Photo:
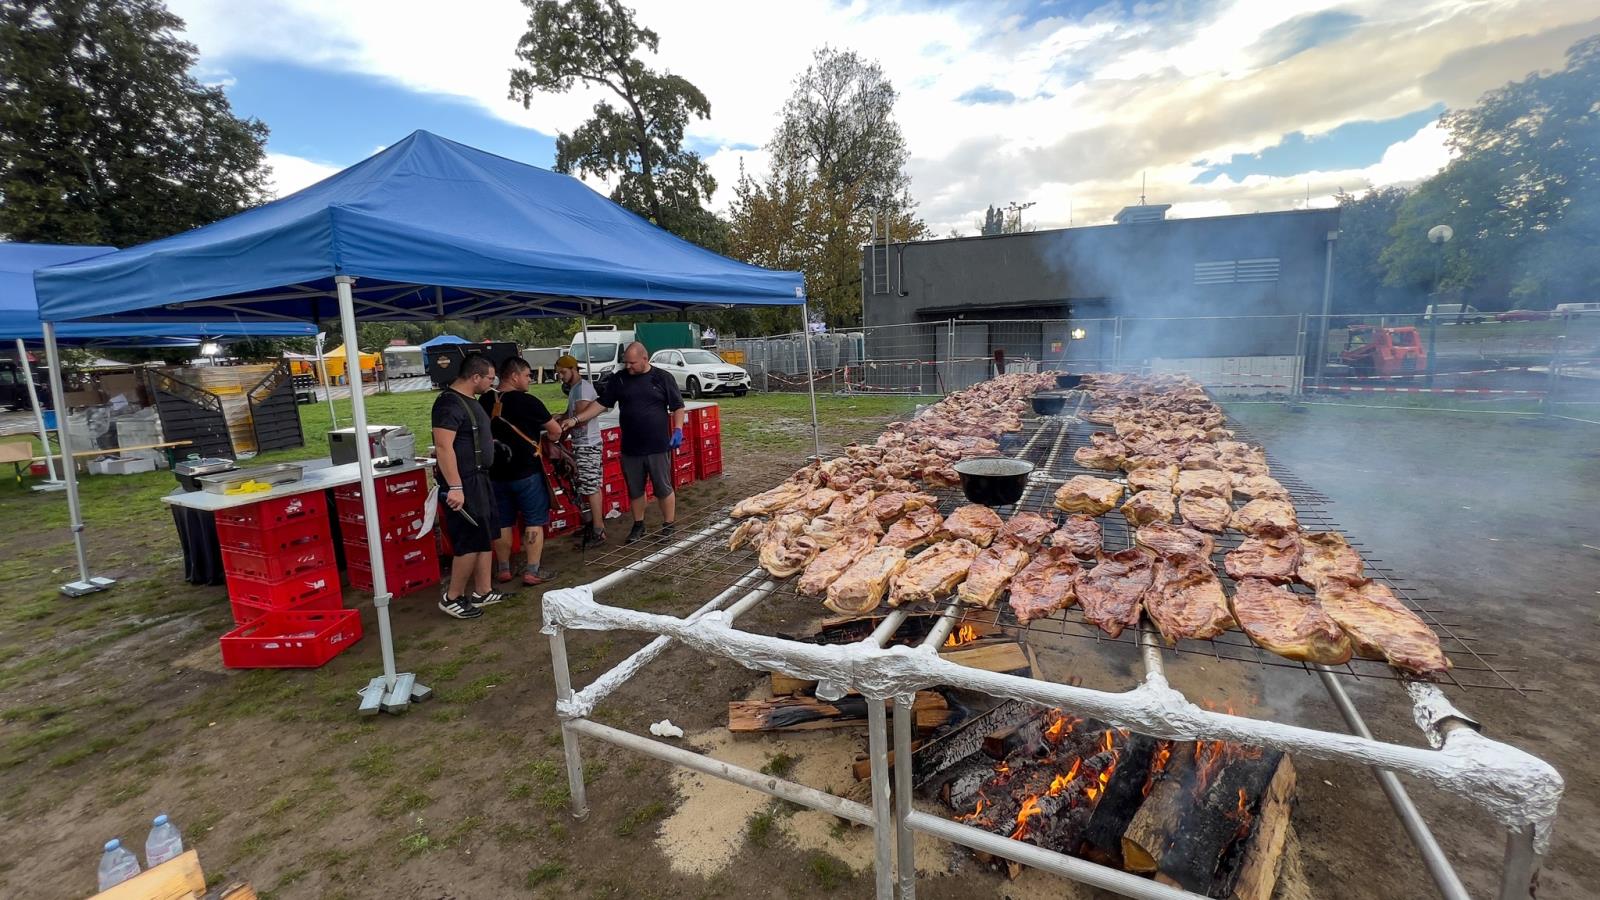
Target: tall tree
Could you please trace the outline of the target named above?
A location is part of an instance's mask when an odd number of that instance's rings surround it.
[[[1475,106],[1447,113],[1443,120],[1456,156],[1441,173],[1420,186],[1400,209],[1391,245],[1382,255],[1390,284],[1427,282],[1440,251],[1426,242],[1427,229],[1436,223],[1452,226],[1456,238],[1444,248],[1441,288],[1462,291],[1467,300],[1481,307],[1515,303],[1542,307],[1566,299],[1600,297],[1600,257],[1592,251],[1600,242],[1600,86],[1600,34],[1572,45],[1561,70],[1536,74],[1485,94]]]
[[[816,51],[812,63],[795,81],[793,93],[784,105],[782,121],[770,144],[772,168],[758,177],[742,171],[731,206],[730,251],[755,264],[800,270],[805,276],[808,295],[831,327],[860,325],[862,280],[861,245],[886,232],[896,241],[914,240],[927,234],[925,224],[916,218],[904,165],[910,156],[892,112],[896,93],[880,67],[852,52],[826,48]],[[797,318],[784,327],[800,327]]]
[[[528,107],[539,92],[566,92],[579,83],[609,92],[619,105],[603,98],[593,107],[593,116],[572,132],[557,136],[555,168],[564,173],[581,172],[614,182],[612,199],[680,236],[717,250],[726,240],[726,225],[701,205],[715,192],[716,182],[697,153],[683,146],[685,130],[692,118],[704,120],[710,117],[710,103],[702,92],[684,77],[650,68],[639,58],[642,51],[657,53],[660,40],[654,31],[637,25],[633,11],[615,0],[522,0],[530,12],[527,29],[514,52],[527,66],[511,70],[510,97]]]
[[[201,84],[189,73],[197,57],[195,48],[178,37],[184,23],[157,0],[8,0],[0,6],[0,171],[0,233],[14,240],[125,246],[162,237],[219,219],[267,200],[266,126],[258,120],[237,118],[220,88]]]
[[[1406,188],[1384,187],[1371,190],[1359,196],[1342,191],[1335,195],[1340,209],[1339,234],[1334,253],[1332,300],[1335,313],[1357,313],[1377,311],[1409,311],[1409,292],[1390,289],[1384,287],[1385,269],[1381,255],[1390,242],[1390,235],[1409,193]],[[1424,292],[1427,286],[1423,285],[1416,293]]]

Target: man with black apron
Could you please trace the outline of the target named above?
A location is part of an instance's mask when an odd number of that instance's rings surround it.
[[[500,602],[504,597],[491,589],[492,543],[498,529],[488,470],[495,456],[491,419],[476,397],[492,387],[495,367],[483,354],[469,354],[462,363],[455,381],[442,391],[432,407],[431,422],[437,464],[436,476],[445,508],[442,521],[454,555],[449,579],[438,607],[453,618],[468,619],[482,616],[481,607]]]

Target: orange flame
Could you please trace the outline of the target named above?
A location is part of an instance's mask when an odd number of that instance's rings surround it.
[[[1246,791],[1242,788],[1238,790],[1238,797],[1236,809],[1228,813],[1227,817],[1235,820],[1239,823],[1235,834],[1236,839],[1242,839],[1248,836],[1254,819],[1248,808],[1248,799]]]
[[[1017,826],[1010,836],[1011,840],[1022,840],[1028,834],[1028,821],[1033,818],[1042,815],[1042,811],[1039,805],[1039,797],[1036,795],[1026,798],[1016,818]]]
[[[959,815],[955,817],[956,821],[965,822],[971,821],[977,819],[981,814],[986,804],[986,797],[980,794],[975,807],[971,813],[963,815]]]
[[[1058,796],[1079,774],[1082,759],[1074,759],[1070,770],[1064,775],[1058,774],[1053,780],[1048,792],[1048,796]]]
[[[1160,741],[1157,746],[1146,780],[1142,789],[1142,796],[1148,797],[1155,784],[1163,775],[1170,759],[1172,751],[1172,741]]]
[[[979,636],[976,628],[969,624],[964,624],[951,633],[946,640],[943,647],[948,648],[958,647],[967,643],[977,640]]]

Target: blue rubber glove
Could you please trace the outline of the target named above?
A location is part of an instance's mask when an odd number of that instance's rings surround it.
[[[683,432],[682,428],[674,428],[670,440],[670,448],[677,449],[683,444]]]

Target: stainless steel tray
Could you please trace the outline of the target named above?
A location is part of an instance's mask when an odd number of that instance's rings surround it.
[[[251,480],[276,486],[301,481],[303,474],[303,466],[291,463],[283,463],[274,465],[240,469],[224,473],[200,477],[196,480],[201,484],[204,491],[216,494],[224,494],[231,488]]]

